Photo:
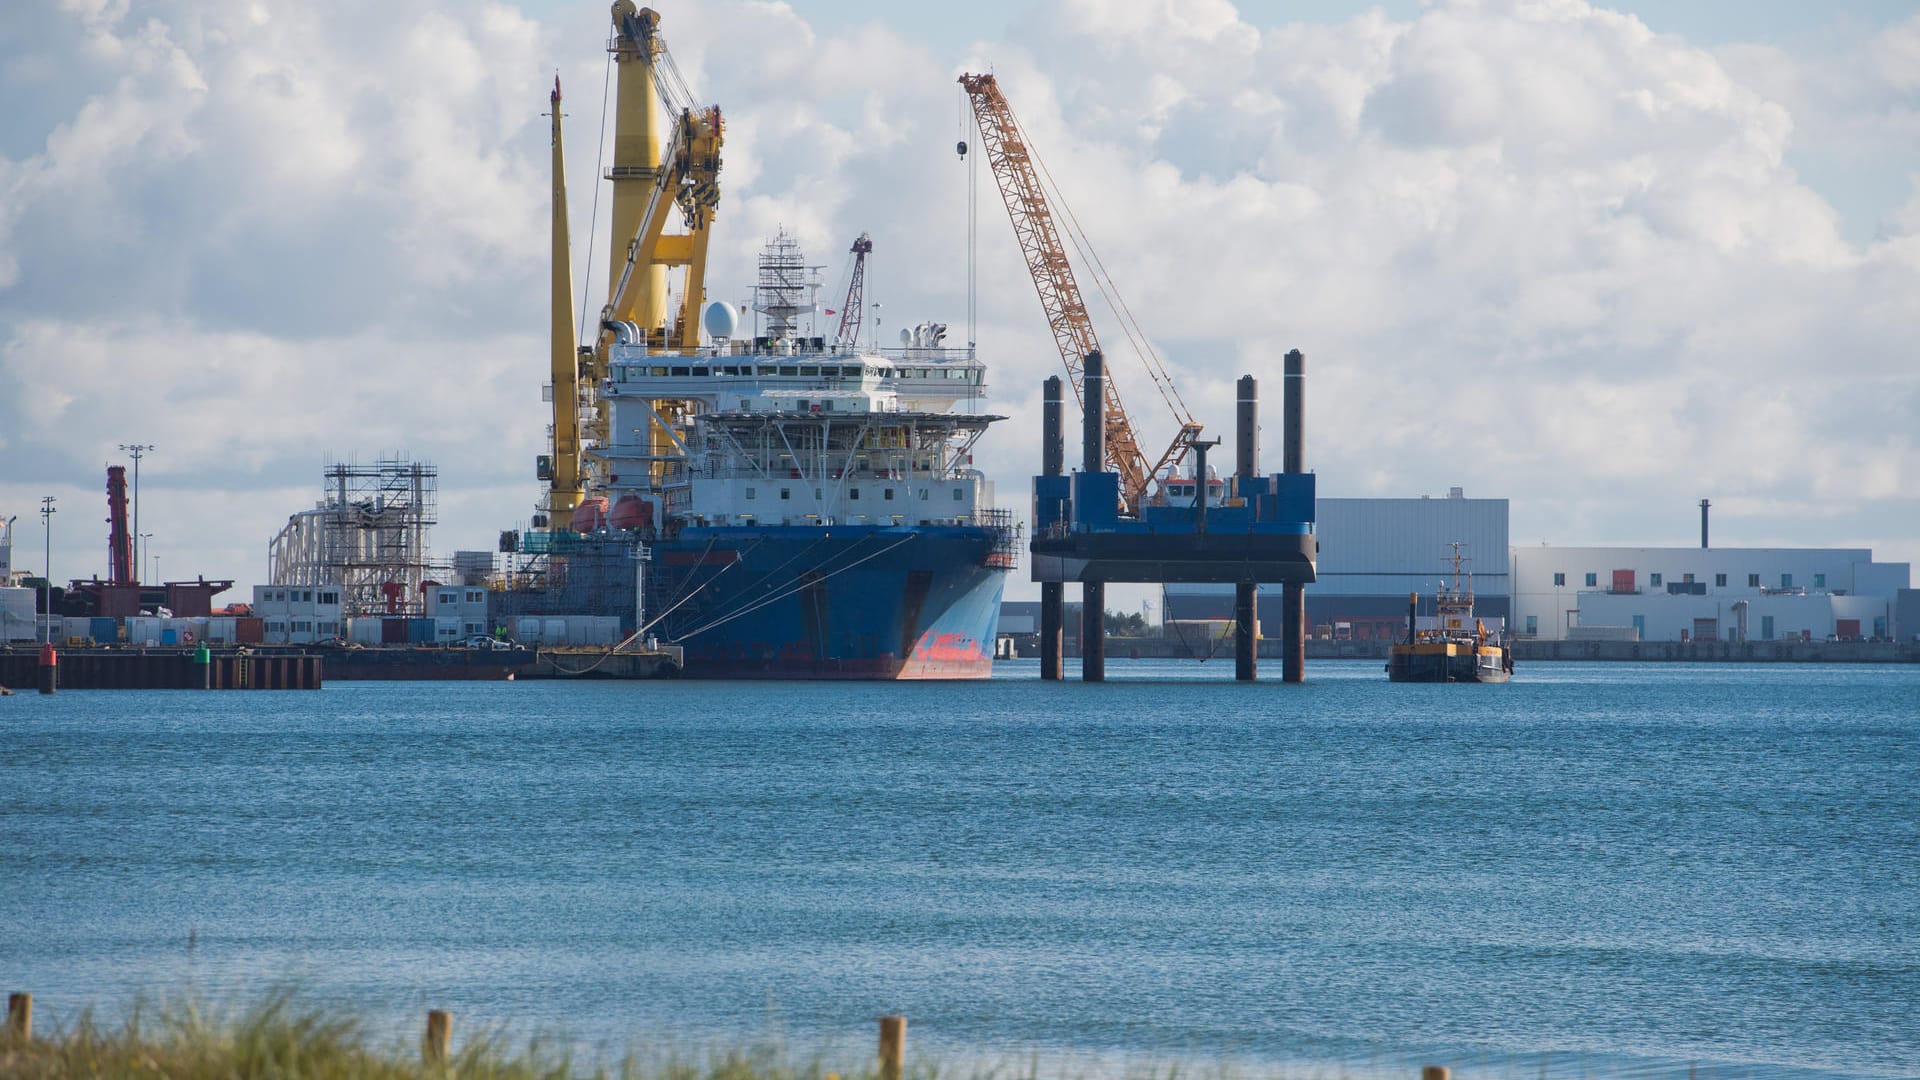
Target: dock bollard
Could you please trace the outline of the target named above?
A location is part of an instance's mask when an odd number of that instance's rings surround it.
[[[430,1065],[444,1064],[449,1054],[451,1027],[451,1012],[444,1010],[429,1010],[422,1046],[422,1057],[424,1062]]]
[[[1422,1067],[1422,1080],[1450,1080],[1450,1071],[1448,1067],[1439,1065],[1427,1065]]]
[[[881,1080],[899,1080],[903,1076],[907,1021],[904,1016],[884,1016],[879,1019],[879,1073]]]
[[[7,1034],[10,1041],[24,1042],[31,1039],[32,1025],[32,994],[23,992],[9,993],[7,1015]]]

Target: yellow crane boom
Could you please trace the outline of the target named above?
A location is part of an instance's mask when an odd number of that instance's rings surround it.
[[[985,156],[994,175],[1077,401],[1085,408],[1083,384],[1084,356],[1101,348],[1038,175],[1033,155],[994,76],[965,74],[958,80],[968,95]],[[1164,467],[1177,466],[1201,429],[1170,397],[1181,431],[1158,461],[1150,465],[1140,447],[1109,366],[1104,395],[1104,420],[1107,463],[1119,474],[1122,500],[1129,513],[1137,513],[1151,481]]]
[[[550,365],[553,414],[551,458],[541,463],[540,478],[549,482],[546,506],[551,528],[565,529],[570,526],[572,515],[582,498],[579,375],[573,301],[562,137],[561,88],[557,74],[551,96],[552,208],[551,354]]]

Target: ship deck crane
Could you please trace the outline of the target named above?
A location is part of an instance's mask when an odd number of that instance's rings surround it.
[[[558,80],[552,97],[554,199],[552,364],[553,380],[553,456],[540,469],[540,478],[549,482],[546,505],[552,529],[566,529],[590,482],[586,448],[607,441],[609,418],[596,390],[607,375],[611,344],[625,333],[655,349],[688,352],[697,349],[709,236],[720,196],[719,174],[725,126],[718,106],[697,107],[658,30],[659,14],[627,0],[613,4],[610,49],[618,71],[612,164],[604,177],[613,184],[608,298],[594,335],[585,342],[575,341],[562,164]],[[668,322],[666,272],[669,267],[686,267],[681,308],[672,324]],[[668,235],[666,224],[677,209],[687,232]],[[672,118],[668,146],[661,151],[661,114]]]
[[[837,346],[844,350],[856,347],[863,322],[865,257],[874,249],[869,234],[863,232],[850,248],[850,252],[854,257],[849,286],[841,312],[836,337]]]
[[[1007,209],[1077,401],[1084,405],[1084,357],[1101,349],[1039,176],[1042,170],[994,76],[965,74],[959,80],[970,100],[977,130]],[[1137,514],[1155,477],[1181,463],[1202,429],[1173,389],[1170,378],[1149,349],[1142,356],[1180,426],[1173,442],[1155,463],[1149,464],[1122,404],[1113,377],[1104,379],[1106,461],[1120,475],[1121,501],[1129,514]],[[1111,282],[1095,282],[1111,294]]]

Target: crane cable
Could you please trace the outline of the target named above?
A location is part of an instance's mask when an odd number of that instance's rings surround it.
[[[674,641],[683,641],[730,621],[739,618],[819,583],[851,570],[917,538],[920,534],[912,533],[889,545],[852,563],[829,572],[816,579],[804,582],[768,597],[750,606],[715,620],[677,637]],[[816,572],[827,563],[823,560],[809,572]]]
[[[602,184],[598,181],[604,161],[607,108],[613,63],[613,54],[609,51],[603,81],[603,98],[597,149],[593,206],[588,233],[588,246],[586,256],[586,270],[582,285],[582,292],[576,334],[576,345],[584,336],[584,324],[587,317],[593,262],[593,244],[597,229],[597,212]]]
[[[1092,270],[1096,288],[1120,324],[1124,335],[1178,420],[1183,423],[1192,423],[1192,416],[1174,385],[1172,377],[1153,349],[1081,226],[1042,157],[1009,104],[1007,110],[1018,135],[1051,191],[1051,201],[1062,210],[1068,227],[1064,230],[1084,263]]]

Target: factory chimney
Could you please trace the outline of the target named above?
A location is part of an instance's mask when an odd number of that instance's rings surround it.
[[[1710,500],[1702,499],[1699,504],[1700,510],[1700,545],[1703,550],[1709,548],[1709,514]]]
[[[107,488],[109,511],[109,584],[132,584],[137,580],[134,569],[134,540],[128,527],[125,467],[116,465],[107,467]]]

